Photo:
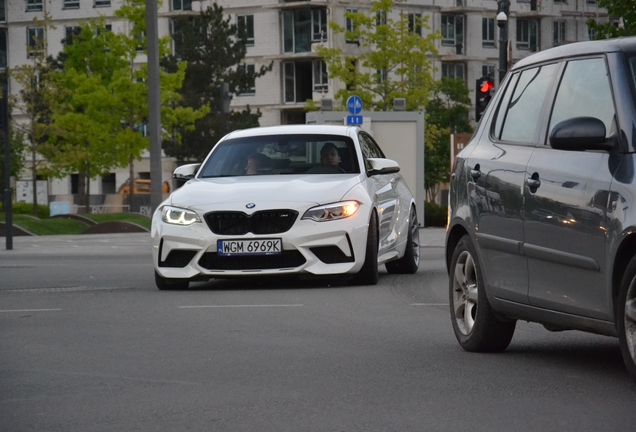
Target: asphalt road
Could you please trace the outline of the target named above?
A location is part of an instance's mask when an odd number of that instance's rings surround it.
[[[259,280],[198,282],[185,292],[163,292],[155,289],[150,258],[150,242],[147,234],[14,239],[14,251],[0,250],[0,431],[492,431],[632,431],[636,429],[636,386],[626,375],[616,339],[576,332],[550,333],[537,324],[519,323],[511,347],[503,354],[472,354],[461,351],[452,333],[448,309],[447,277],[443,259],[443,232],[424,231],[421,266],[416,276],[381,275],[378,286],[357,287],[331,281]]]

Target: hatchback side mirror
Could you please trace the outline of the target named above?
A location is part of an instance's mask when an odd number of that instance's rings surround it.
[[[189,180],[193,178],[201,164],[198,163],[194,164],[189,164],[181,166],[175,169],[173,173],[173,177],[176,181],[176,188],[179,188]]]
[[[576,117],[561,122],[554,126],[549,137],[550,146],[555,149],[573,151],[597,150],[610,151],[615,148],[615,139],[612,137],[606,139],[606,129],[604,123],[600,120],[593,117]]]

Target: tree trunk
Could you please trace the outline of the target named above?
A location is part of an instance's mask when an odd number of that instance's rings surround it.
[[[129,196],[128,194],[129,200],[129,212],[131,213],[133,212],[134,194],[134,189],[135,185],[134,178],[134,160],[132,156],[130,156],[129,161]]]
[[[37,154],[34,148],[32,151],[31,160],[32,177],[33,189],[32,187],[33,195],[32,199],[33,205],[33,216],[38,217],[37,189],[37,159],[36,161]]]

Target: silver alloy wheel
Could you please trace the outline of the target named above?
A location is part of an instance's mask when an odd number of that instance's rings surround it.
[[[453,278],[453,305],[455,318],[459,329],[464,335],[469,335],[472,331],[474,326],[477,309],[478,295],[477,275],[474,261],[471,255],[468,251],[463,251],[458,258],[456,262]]]
[[[414,262],[416,267],[419,266],[420,260],[420,249],[419,226],[417,216],[414,209],[412,209],[410,217],[411,219],[411,244],[413,255]]]
[[[636,365],[636,278],[634,278],[631,283],[626,295],[625,311],[624,318],[625,338],[632,360]]]

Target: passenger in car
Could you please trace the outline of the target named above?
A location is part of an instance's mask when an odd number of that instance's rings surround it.
[[[245,168],[245,175],[251,175],[258,174],[260,169],[261,170],[267,169],[272,167],[272,163],[270,158],[263,154],[255,152],[249,155],[247,160],[247,164]]]

